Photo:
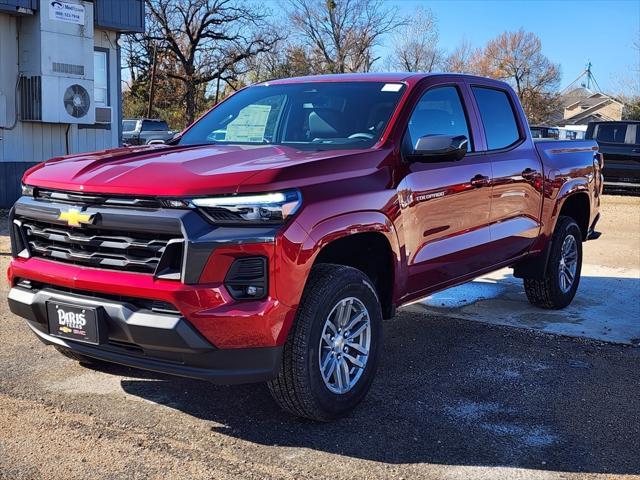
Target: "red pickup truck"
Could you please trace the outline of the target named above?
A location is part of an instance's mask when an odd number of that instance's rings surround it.
[[[80,362],[105,361],[222,383],[267,381],[276,402],[293,414],[325,421],[346,414],[362,400],[372,384],[382,349],[382,319],[393,317],[396,307],[503,267],[512,265],[532,304],[545,308],[563,308],[574,298],[580,277],[583,241],[595,235],[602,185],[602,160],[594,141],[533,141],[518,99],[508,84],[478,77],[447,74],[353,74],[286,79],[250,86],[222,102],[168,144],[127,148],[51,159],[25,173],[23,194],[9,214],[13,257],[8,270],[10,307],[41,340]]]

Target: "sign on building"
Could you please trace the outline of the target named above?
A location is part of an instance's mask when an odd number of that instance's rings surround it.
[[[49,0],[49,9],[50,19],[60,21],[81,25],[85,25],[85,8],[83,5],[55,0]]]

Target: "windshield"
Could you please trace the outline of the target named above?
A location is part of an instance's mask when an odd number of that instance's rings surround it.
[[[123,131],[127,132],[130,131],[134,131],[136,128],[137,121],[135,120],[123,120]]]
[[[179,144],[263,144],[286,145],[302,149],[368,148],[376,143],[384,130],[404,90],[404,85],[399,83],[365,82],[340,82],[310,83],[274,85],[258,85],[239,92],[221,104],[192,126],[181,138]]]

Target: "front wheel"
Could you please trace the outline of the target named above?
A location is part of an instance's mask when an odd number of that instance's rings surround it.
[[[312,270],[295,321],[284,349],[281,368],[276,378],[269,383],[269,388],[276,402],[285,410],[295,415],[321,421],[328,421],[345,415],[358,405],[369,390],[376,372],[382,345],[382,312],[376,292],[369,278],[356,268],[321,263]]]
[[[582,237],[580,229],[573,219],[562,215],[559,219],[553,234],[550,254],[544,278],[540,279],[524,279],[525,291],[529,301],[536,306],[548,309],[561,309],[570,304],[576,293],[580,280],[582,261]]]

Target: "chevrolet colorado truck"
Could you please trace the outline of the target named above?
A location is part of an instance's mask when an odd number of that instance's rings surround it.
[[[293,414],[325,422],[346,414],[362,400],[372,383],[382,352],[382,320],[394,317],[395,308],[508,265],[523,279],[528,300],[539,307],[559,309],[571,303],[580,280],[583,241],[594,235],[601,197],[603,160],[594,141],[532,141],[525,115],[512,89],[505,83],[478,77],[448,74],[350,74],[287,79],[262,83],[243,89],[209,111],[168,145],[141,146],[54,158],[26,172],[22,196],[9,213],[13,257],[8,270],[10,307],[44,343],[81,362],[104,361],[220,383],[267,382],[276,402]]]

